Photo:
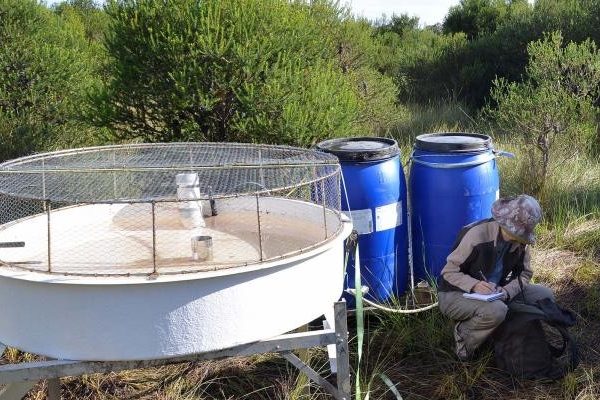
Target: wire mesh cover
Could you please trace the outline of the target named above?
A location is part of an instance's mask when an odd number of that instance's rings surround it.
[[[341,229],[340,204],[340,168],[336,158],[326,153],[284,146],[212,143],[174,143],[111,146],[71,150],[30,156],[0,164],[0,265],[5,268],[18,268],[49,273],[84,275],[127,275],[199,272],[251,264],[293,255],[313,248],[333,237]]]

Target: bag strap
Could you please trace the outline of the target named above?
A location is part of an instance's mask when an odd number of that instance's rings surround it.
[[[519,273],[517,277],[518,282],[521,290],[521,295],[525,304],[529,304],[527,303],[524,287],[521,276],[521,273]]]
[[[567,349],[567,345],[570,339],[568,336],[568,332],[560,327],[554,327],[561,333],[562,339],[562,343],[560,347],[556,347],[552,344],[551,343],[547,343],[549,349],[553,357],[557,358],[561,356],[565,351]]]
[[[509,312],[525,314],[529,314],[536,319],[546,320],[546,313],[540,309],[537,305],[527,303],[519,301],[510,301],[508,305]]]
[[[580,361],[579,352],[577,344],[573,337],[572,337],[565,326],[549,324],[561,334],[563,341],[562,346],[556,347],[548,342],[547,344],[548,348],[554,358],[558,358],[564,354],[567,350],[567,363],[561,363],[561,367],[562,371],[561,376],[568,372],[575,370]]]
[[[564,326],[554,325],[554,328],[559,331],[563,339],[563,343],[562,350],[554,357],[559,357],[567,348],[568,352],[568,359],[569,359],[567,367],[569,371],[575,370],[580,361],[579,352],[577,344],[575,340]]]

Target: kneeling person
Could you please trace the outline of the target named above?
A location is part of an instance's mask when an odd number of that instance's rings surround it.
[[[448,257],[438,282],[439,308],[444,315],[456,321],[454,332],[457,356],[463,360],[468,359],[473,353],[504,320],[507,312],[507,302],[525,298],[527,302],[532,303],[542,298],[554,298],[550,289],[530,283],[532,272],[530,265],[530,249],[528,245],[535,242],[534,229],[541,219],[542,212],[539,203],[532,197],[525,195],[500,199],[492,204],[492,218],[473,223],[463,228],[459,234],[452,252]],[[503,293],[503,301],[499,300],[487,302],[463,298],[464,292],[486,294],[497,292]]]

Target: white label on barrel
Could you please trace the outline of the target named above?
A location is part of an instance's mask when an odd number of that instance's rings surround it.
[[[376,222],[376,231],[381,231],[394,228],[398,226],[402,225],[402,202],[397,202],[375,208]]]
[[[356,231],[360,234],[368,234],[373,232],[373,222],[372,213],[371,209],[364,209],[360,210],[354,210],[350,211],[352,218],[353,226]]]

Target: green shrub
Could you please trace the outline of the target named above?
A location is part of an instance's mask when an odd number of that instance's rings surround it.
[[[33,0],[2,0],[0,6],[0,91],[0,161],[37,151],[97,142],[97,132],[76,117],[86,101],[87,92],[98,82],[94,72],[97,65],[95,56],[89,49],[81,22],[75,18],[62,18]]]
[[[522,181],[528,183],[531,193],[541,196],[550,171],[549,169],[551,157],[573,157],[578,150],[592,144],[597,132],[596,120],[598,111],[594,105],[598,98],[600,87],[600,53],[593,42],[588,40],[580,44],[570,43],[564,46],[562,36],[558,33],[554,33],[543,40],[531,43],[528,48],[529,63],[526,69],[526,80],[522,83],[509,82],[501,78],[494,81],[492,99],[497,103],[497,107],[488,106],[483,113],[495,122],[500,130],[509,135],[520,139],[526,151],[525,162],[522,168]]]
[[[400,88],[400,100],[425,104],[438,101],[440,97],[453,98],[465,103],[471,108],[481,108],[488,101],[494,78],[503,78],[510,82],[521,82],[528,61],[527,47],[530,42],[542,39],[546,32],[561,31],[566,41],[582,42],[588,38],[600,43],[600,0],[567,1],[559,0],[538,0],[534,4],[521,0],[506,1],[498,0],[462,0],[460,4],[450,9],[442,27],[443,34],[432,28],[419,29],[411,25],[409,19],[394,21],[382,26],[379,31],[387,47],[381,59],[384,71],[395,79]]]
[[[463,50],[468,43],[463,33],[448,35],[442,35],[432,29],[405,29],[400,35],[384,26],[379,28],[377,38],[381,45],[380,52],[377,58],[377,68],[385,74],[392,77],[398,87],[400,102],[415,102],[426,103],[444,98],[452,97],[461,90],[459,86],[460,82],[456,79],[460,73],[462,63],[461,59]]]
[[[462,32],[466,34],[469,39],[473,39],[482,35],[493,33],[501,22],[509,16],[510,8],[516,3],[525,3],[525,0],[518,0],[514,2],[507,2],[504,0],[461,0],[459,5],[451,7],[447,15],[444,20],[443,27],[444,33],[457,33]]]
[[[55,12],[59,15],[64,17],[73,14],[80,20],[86,37],[90,43],[96,43],[101,49],[104,37],[108,30],[108,16],[101,7],[99,2],[92,0],[67,0],[60,3],[55,6]]]
[[[370,28],[348,20],[340,10],[325,0],[316,2],[256,0],[176,0],[169,2],[146,0],[113,0],[108,3],[106,9],[111,18],[112,33],[107,39],[107,48],[112,60],[113,79],[97,99],[100,114],[95,123],[113,128],[120,138],[149,141],[198,140],[221,141],[256,141],[308,145],[330,136],[345,136],[380,128],[385,129],[385,124],[374,124],[369,98],[386,110],[394,109],[393,84],[367,67]],[[363,82],[370,86],[374,82],[386,90],[360,92]]]

